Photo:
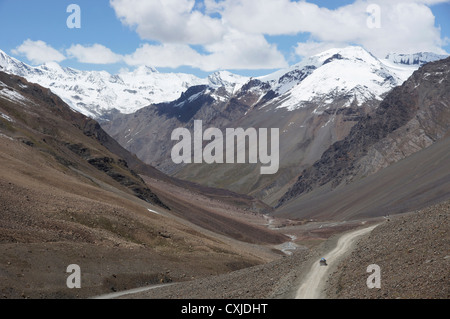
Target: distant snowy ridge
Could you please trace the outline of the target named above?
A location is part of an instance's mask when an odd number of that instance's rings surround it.
[[[417,65],[421,66],[427,63],[447,58],[449,55],[439,55],[434,53],[428,52],[419,52],[421,53],[407,54],[400,54],[392,53],[387,55],[385,59],[392,62],[397,64],[410,65]]]
[[[360,105],[369,100],[381,100],[388,91],[404,82],[422,65],[428,62],[439,60],[447,56],[430,53],[402,54],[390,54],[384,59],[379,59],[361,47],[351,46],[344,48],[331,49],[304,59],[299,63],[265,76],[254,78],[250,78],[233,74],[227,71],[218,71],[203,79],[190,74],[174,73],[159,73],[155,68],[148,66],[141,66],[133,71],[113,75],[104,71],[81,71],[70,68],[65,68],[56,63],[47,63],[37,67],[32,67],[13,58],[0,50],[0,70],[24,77],[29,81],[49,88],[75,110],[93,118],[107,118],[108,113],[116,111],[126,114],[131,114],[144,107],[152,104],[175,101],[192,86],[208,86],[206,93],[217,101],[226,103],[235,95],[247,90],[260,96],[260,102],[268,91],[272,91],[271,97],[263,103],[275,103],[277,107],[293,110],[314,102],[319,113],[338,100],[345,107],[355,104]],[[202,94],[198,94],[190,98],[191,102]],[[184,102],[176,105],[183,108]]]
[[[111,111],[116,110],[125,114],[129,114],[151,104],[171,101],[176,99],[191,86],[208,84],[208,80],[199,78],[189,74],[167,73],[160,73],[152,67],[142,66],[131,72],[124,72],[114,76],[104,71],[82,71],[70,68],[65,68],[56,63],[52,62],[35,67],[30,66],[11,57],[0,50],[0,66],[2,71],[24,77],[29,81],[49,88],[75,110],[93,118],[99,118]]]
[[[340,49],[331,49],[321,53],[305,59],[301,62],[288,68],[263,77],[257,78],[261,81],[268,83],[277,94],[278,107],[293,110],[309,103],[315,103],[320,105],[322,110],[328,104],[334,103],[337,99],[346,100],[345,106],[349,106],[353,103],[360,105],[369,100],[382,100],[383,95],[393,88],[400,85],[420,67],[420,63],[405,63],[409,61],[433,61],[441,58],[441,56],[431,54],[412,56],[407,61],[404,55],[404,63],[397,63],[403,55],[391,55],[390,59],[380,60],[364,49],[357,46],[351,46]]]

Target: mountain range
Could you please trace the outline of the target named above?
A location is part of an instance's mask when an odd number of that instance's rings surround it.
[[[0,283],[0,292],[5,298],[80,297],[175,281],[179,283],[169,296],[192,296],[192,286],[199,296],[286,296],[314,259],[334,245],[333,235],[369,224],[382,222],[382,216],[400,214],[443,203],[416,220],[414,227],[407,227],[408,215],[379,227],[377,239],[383,247],[382,256],[398,256],[389,238],[395,238],[405,246],[421,240],[420,252],[403,252],[409,258],[408,268],[421,257],[420,271],[433,270],[433,258],[439,258],[439,265],[445,264],[445,246],[434,244],[445,241],[450,179],[450,58],[427,53],[409,55],[393,54],[381,60],[358,46],[325,51],[288,68],[262,77],[248,78],[220,70],[203,80],[190,75],[158,73],[154,68],[144,67],[117,75],[64,68],[53,62],[33,68],[0,51]],[[195,120],[201,120],[205,128],[278,128],[280,133],[280,168],[275,175],[260,175],[260,164],[193,164],[177,165],[171,160],[172,132],[178,128],[193,129]],[[83,268],[83,290],[67,290],[64,269],[75,262]],[[440,286],[446,271],[432,272],[438,297],[446,293]],[[433,225],[427,232],[427,242],[422,242],[420,227],[430,219]],[[401,238],[403,228],[411,234],[407,243]],[[418,279],[423,295],[427,295],[426,283]]]
[[[227,91],[234,94],[245,84],[250,81],[250,78],[236,75],[226,71],[219,71],[212,74],[207,79],[202,79],[190,74],[174,73],[160,73],[154,68],[150,66],[141,66],[132,71],[123,71],[118,74],[113,75],[105,71],[82,71],[67,67],[63,67],[52,61],[36,67],[28,65],[8,55],[0,49],[0,70],[9,73],[24,77],[30,81],[38,82],[43,86],[51,89],[75,110],[96,119],[106,118],[110,112],[119,112],[125,114],[133,113],[142,108],[151,104],[174,101],[191,86],[206,85],[214,89],[225,87]],[[414,69],[425,63],[443,58],[443,56],[430,53],[420,53],[411,55],[390,54],[383,61],[392,72],[396,72],[396,81],[405,79],[411,74],[411,69],[404,66],[410,66]],[[281,70],[271,75],[256,79],[269,83],[277,93],[284,93],[296,85],[296,73],[304,66],[316,67],[318,63],[324,62],[317,56],[310,59],[287,70]],[[329,56],[326,52],[323,56]],[[280,82],[274,83],[282,78]]]
[[[104,71],[82,71],[71,68],[65,68],[54,62],[50,62],[36,67],[30,66],[9,56],[0,49],[0,66],[2,71],[24,77],[29,81],[39,83],[43,86],[49,88],[60,97],[73,109],[92,118],[101,118],[114,111],[125,113],[132,113],[141,108],[150,104],[168,101],[178,98],[180,94],[192,85],[207,84],[206,80],[187,74],[178,74],[172,73],[162,74],[152,67],[142,66],[131,72],[124,72],[118,75],[112,75]]]
[[[147,106],[130,115],[116,114],[102,124],[103,128],[122,145],[143,160],[170,175],[214,187],[224,188],[254,196],[273,206],[294,182],[293,178],[300,171],[314,163],[330,145],[345,138],[356,123],[376,108],[389,91],[403,83],[420,65],[397,64],[389,59],[381,61],[360,47],[350,47],[342,49],[333,49],[304,60],[299,64],[264,77],[252,78],[232,91],[207,85],[190,87],[178,100]],[[174,165],[170,157],[173,144],[170,137],[173,130],[182,126],[192,130],[194,120],[202,120],[205,127],[219,128],[223,131],[227,128],[280,128],[280,168],[277,174],[272,176],[261,176],[259,165],[204,165],[198,164]]]
[[[188,74],[160,73],[154,68],[143,66],[131,72],[112,75],[106,72],[82,71],[62,67],[55,63],[49,63],[36,67],[29,66],[0,51],[0,67],[5,71],[21,76],[51,89],[75,110],[99,120],[103,128],[126,149],[145,162],[170,175],[207,186],[223,188],[262,199],[268,204],[275,205],[295,182],[295,177],[303,170],[315,163],[330,146],[346,138],[355,124],[378,109],[380,103],[392,89],[401,85],[422,65],[445,57],[431,53],[403,54],[390,54],[384,59],[379,59],[360,47],[353,46],[340,49],[332,49],[308,58],[295,65],[262,77],[250,78],[240,76],[224,71],[214,73],[204,80]],[[261,176],[259,164],[243,165],[195,164],[175,165],[171,158],[171,150],[174,144],[170,134],[177,128],[193,128],[194,120],[202,120],[205,127],[225,128],[280,128],[280,168],[274,176]]]

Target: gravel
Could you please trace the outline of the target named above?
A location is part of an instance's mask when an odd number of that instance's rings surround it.
[[[339,266],[332,274],[328,280],[326,292],[329,298],[356,299],[448,299],[450,295],[450,254],[449,249],[450,245],[449,224],[450,200],[443,203],[415,212],[393,217],[378,227],[367,237],[359,241],[355,249]],[[369,289],[366,282],[371,274],[367,272],[367,267],[373,264],[378,265],[381,270],[381,288]]]

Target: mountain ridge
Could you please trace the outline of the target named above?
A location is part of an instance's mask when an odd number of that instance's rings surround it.
[[[320,188],[331,198],[335,189],[345,189],[347,184],[349,188],[356,181],[363,183],[364,179],[380,172],[396,163],[409,158],[416,153],[425,150],[441,140],[448,140],[450,111],[449,107],[450,103],[449,89],[450,83],[450,58],[426,64],[413,74],[403,85],[392,90],[373,114],[361,119],[352,129],[349,135],[344,139],[331,145],[323,154],[320,159],[301,173],[296,182],[281,198],[277,206],[280,211],[292,211],[293,207],[301,202],[301,198],[308,197],[308,193]],[[445,168],[441,178],[448,178]],[[440,143],[444,148],[448,144]]]
[[[420,52],[416,53],[410,54],[405,54],[391,53],[386,56],[385,59],[392,62],[397,64],[410,65],[417,65],[422,66],[427,63],[438,60],[444,59],[448,57],[448,55],[435,54],[431,52]]]
[[[177,73],[161,73],[152,66],[139,66],[134,70],[113,75],[105,71],[81,71],[68,67],[61,67],[58,63],[50,62],[36,67],[30,66],[8,55],[0,49],[0,67],[3,71],[24,77],[33,82],[37,82],[46,87],[50,88],[74,109],[88,116],[99,119],[103,118],[107,119],[111,112],[120,112],[126,114],[132,113],[148,105],[172,101],[176,99],[191,86],[200,85],[208,85],[215,90],[223,86],[230,94],[234,94],[244,85],[254,79],[264,82],[270,82],[278,73],[285,77],[290,72],[297,72],[307,64],[319,66],[320,56],[328,52],[337,51],[333,56],[340,56],[339,51],[358,50],[362,52],[368,52],[359,47],[349,47],[342,49],[333,49],[308,59],[288,68],[265,76],[253,78],[241,76],[225,71],[214,72],[204,79],[189,74]],[[416,53],[412,59],[419,59],[419,65],[441,57],[431,53]],[[386,60],[391,62],[406,61],[403,54],[388,55]],[[280,91],[280,87],[272,87],[272,91]],[[322,59],[321,63],[332,61],[328,57],[328,61]],[[286,86],[281,91],[281,93],[286,93]]]
[[[35,67],[30,66],[8,55],[0,50],[0,65],[3,71],[27,78],[31,82],[36,82],[50,89],[64,100],[73,109],[95,119],[105,117],[111,112],[117,111],[125,114],[130,113],[150,104],[176,99],[190,86],[208,83],[206,79],[201,79],[189,74],[160,73],[154,68],[146,66],[141,66],[130,72],[123,72],[113,75],[105,71],[83,71],[62,67],[57,63],[51,62]]]
[[[140,108],[135,113],[125,114],[118,112],[109,113],[101,123],[102,127],[127,150],[158,169],[175,177],[211,187],[226,188],[233,191],[266,200],[266,204],[275,204],[286,188],[295,182],[291,177],[315,162],[330,145],[346,137],[359,119],[374,111],[385,95],[393,88],[404,82],[419,66],[400,65],[378,59],[362,48],[354,46],[340,49],[332,49],[308,58],[297,64],[264,77],[252,78],[240,77],[226,71],[220,71],[212,74],[201,84],[188,87],[173,101],[153,104]],[[170,156],[172,130],[182,127],[192,129],[194,120],[202,120],[205,126],[223,129],[231,127],[280,128],[280,150],[282,166],[276,176],[259,176],[257,165],[236,166],[206,165],[174,165]],[[140,66],[136,72],[154,75],[156,70]],[[121,82],[123,78],[117,77],[109,80]],[[90,74],[95,80],[100,73]]]
[[[253,195],[269,204],[274,204],[286,184],[293,183],[292,178],[298,170],[313,164],[330,145],[344,138],[358,120],[376,109],[381,100],[388,91],[404,82],[418,67],[387,65],[360,47],[349,47],[342,49],[333,49],[317,55],[289,68],[275,72],[265,77],[251,78],[234,93],[222,87],[201,86],[191,87],[176,101],[148,106],[130,115],[113,115],[108,122],[102,122],[102,126],[121,144],[144,161],[173,176],[213,187],[226,188],[239,193]],[[223,130],[227,128],[280,128],[280,170],[276,176],[262,177],[258,174],[258,165],[174,165],[170,156],[172,130],[182,127],[192,130],[194,120],[202,120],[205,127],[214,127]],[[337,70],[341,71],[342,76],[333,76]],[[370,79],[360,83],[359,79],[364,77]],[[297,95],[307,95],[307,98],[299,99]],[[328,85],[322,85],[324,80],[328,81]],[[354,80],[354,73],[360,75]],[[352,72],[352,65],[357,69]],[[360,84],[367,83],[367,88]]]

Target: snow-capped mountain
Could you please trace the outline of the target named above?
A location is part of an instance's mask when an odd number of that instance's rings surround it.
[[[223,87],[228,93],[232,94],[236,93],[246,82],[248,82],[249,78],[231,73],[227,71],[219,71],[212,74],[208,77],[208,84],[211,88],[216,89]]]
[[[331,49],[310,57],[306,58],[299,63],[268,75],[257,78],[259,85],[266,92],[270,89],[275,97],[267,103],[271,104],[276,103],[278,107],[293,110],[313,103],[324,109],[331,103],[335,104],[339,99],[343,102],[342,106],[347,107],[354,103],[358,105],[370,100],[382,100],[383,96],[393,88],[402,84],[417,70],[424,64],[446,58],[448,56],[431,53],[401,54],[390,54],[384,59],[379,59],[363,48],[358,46],[351,46],[347,47]]]
[[[263,77],[242,79],[222,71],[209,76],[208,84],[189,88],[178,100],[144,108],[131,115],[116,114],[108,123],[103,123],[103,128],[123,146],[146,162],[169,174],[198,183],[253,195],[270,201],[276,198],[287,182],[302,169],[314,163],[330,145],[346,137],[354,125],[368,114],[375,113],[382,100],[393,88],[402,85],[420,65],[404,65],[378,59],[361,47],[351,47],[329,50],[306,59],[295,65]],[[174,129],[182,127],[192,131],[195,120],[202,120],[204,127],[214,127],[223,131],[231,127],[252,128],[279,128],[280,136],[279,151],[280,157],[280,169],[274,177],[262,177],[258,168],[250,165],[245,166],[177,165],[171,160],[171,135]]]
[[[418,52],[420,53],[408,54],[403,54],[391,53],[387,55],[385,59],[391,62],[396,64],[409,65],[416,65],[421,66],[427,63],[443,59],[449,57],[446,55],[439,55],[434,53],[428,52]]]
[[[340,49],[332,49],[308,58],[288,69],[279,71],[267,76],[259,78],[262,82],[267,82],[278,96],[275,101],[279,108],[295,109],[311,103],[316,103],[320,109],[325,109],[328,104],[335,103],[338,99],[342,100],[343,106],[349,106],[353,103],[360,105],[369,100],[381,100],[384,95],[394,87],[402,84],[421,65],[393,65],[380,60],[362,48],[353,46]]]
[[[209,83],[207,79],[201,79],[191,74],[167,73],[159,73],[156,69],[146,66],[142,66],[131,72],[122,72],[116,76],[104,71],[82,71],[71,68],[65,68],[56,63],[51,62],[35,67],[30,66],[8,55],[0,50],[0,70],[26,78],[30,82],[38,83],[42,86],[49,88],[75,110],[93,118],[100,118],[113,110],[117,110],[122,113],[127,114],[133,113],[139,109],[151,104],[171,101],[179,98],[182,93],[192,86]]]
[[[381,100],[382,96],[392,88],[401,84],[424,63],[440,59],[445,56],[429,53],[419,53],[410,55],[398,54],[389,54],[386,59],[378,59],[360,47],[348,47],[341,49],[332,49],[306,59],[297,64],[269,75],[257,78],[250,78],[236,75],[226,71],[218,71],[203,79],[190,74],[172,73],[159,73],[154,67],[140,66],[136,70],[113,75],[104,71],[84,71],[62,67],[56,63],[48,63],[35,67],[30,66],[8,55],[0,50],[0,70],[25,77],[28,81],[37,83],[52,90],[74,109],[93,118],[103,118],[115,110],[125,114],[133,113],[147,105],[166,102],[175,101],[192,86],[205,85],[209,88],[209,94],[215,101],[226,102],[236,95],[252,92],[259,96],[255,103],[263,102],[276,103],[278,107],[292,110],[313,102],[318,105],[317,112],[322,112],[330,104],[340,99],[343,105],[348,106],[355,102],[358,106],[371,99]]]

